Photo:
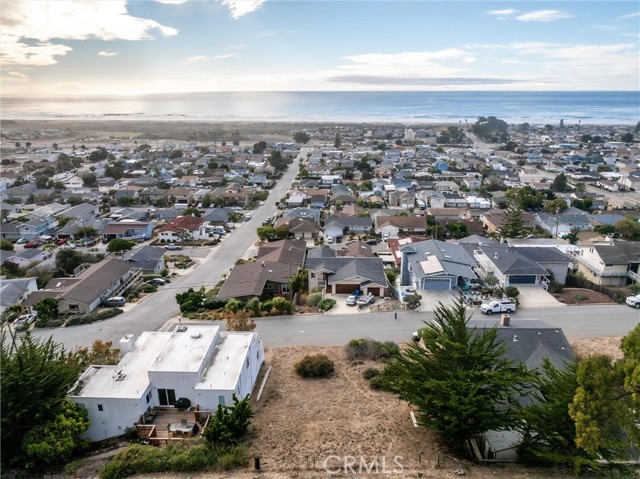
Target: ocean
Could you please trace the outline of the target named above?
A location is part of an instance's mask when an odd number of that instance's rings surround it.
[[[640,91],[614,92],[465,92],[223,92],[156,94],[137,96],[64,97],[50,98],[5,97],[1,99],[0,110],[3,119],[164,120],[204,121],[341,122],[395,122],[407,124],[474,122],[478,116],[495,116],[510,123],[557,124],[563,119],[565,124],[635,124],[640,118]]]

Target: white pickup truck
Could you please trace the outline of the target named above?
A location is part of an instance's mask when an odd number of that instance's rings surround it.
[[[626,304],[637,309],[640,309],[640,293],[639,295],[631,296],[626,298]]]
[[[485,314],[490,315],[494,313],[511,313],[516,311],[516,304],[515,300],[509,299],[502,299],[498,300],[494,300],[487,302],[481,304],[480,308],[481,312]]]

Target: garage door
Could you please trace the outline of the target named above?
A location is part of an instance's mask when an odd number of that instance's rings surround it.
[[[432,278],[430,279],[424,279],[422,282],[422,289],[427,290],[450,290],[450,279],[436,278]]]
[[[335,287],[336,294],[354,294],[355,290],[359,289],[359,285],[343,284],[336,284]]]
[[[376,287],[369,287],[371,288],[367,288],[367,291],[372,294],[376,296],[380,296],[380,288]]]
[[[517,276],[509,276],[509,284],[535,284],[536,280],[536,276],[528,276],[530,275],[523,276],[519,276],[515,275]]]

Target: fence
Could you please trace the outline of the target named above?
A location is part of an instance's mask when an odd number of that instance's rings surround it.
[[[573,287],[589,289],[606,295],[612,299],[617,302],[621,302],[624,300],[624,296],[621,293],[610,288],[602,285],[598,285],[587,280],[573,275],[567,276],[566,287]]]

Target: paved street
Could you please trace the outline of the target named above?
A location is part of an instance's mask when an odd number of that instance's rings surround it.
[[[169,319],[179,314],[179,309],[174,295],[191,287],[195,289],[204,286],[210,288],[220,281],[224,273],[228,273],[235,263],[257,240],[257,229],[267,217],[275,215],[277,210],[275,203],[284,196],[297,175],[300,161],[296,159],[269,194],[268,199],[252,213],[252,218],[238,226],[230,236],[212,251],[206,259],[190,273],[173,281],[168,285],[137,305],[131,311],[102,322],[65,328],[47,329],[34,329],[34,336],[52,336],[55,341],[65,344],[67,347],[90,346],[95,339],[117,341],[125,333],[139,334],[144,331],[157,330]],[[302,149],[301,154],[306,154],[307,149]]]

